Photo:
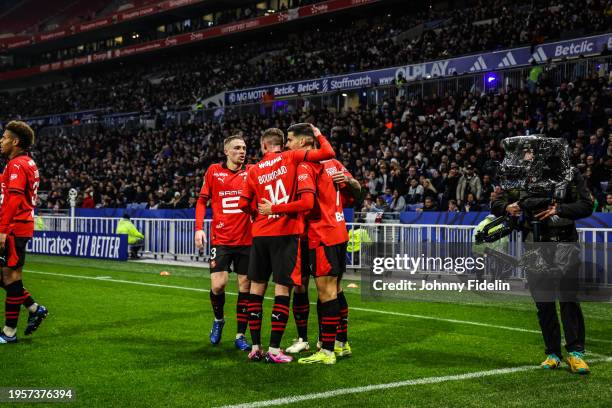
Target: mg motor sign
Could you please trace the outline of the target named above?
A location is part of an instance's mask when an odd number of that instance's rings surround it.
[[[267,87],[262,89],[257,89],[234,92],[226,93],[226,99],[229,104],[237,104],[252,103],[261,101],[264,95],[268,93]]]

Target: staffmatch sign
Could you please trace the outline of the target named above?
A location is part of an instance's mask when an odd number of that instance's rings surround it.
[[[128,250],[127,235],[109,235],[65,232],[45,231],[35,231],[33,238],[27,243],[27,252],[36,254],[68,256],[126,261],[128,256]]]

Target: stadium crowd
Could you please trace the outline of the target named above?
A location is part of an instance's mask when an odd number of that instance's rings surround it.
[[[611,26],[612,2],[600,0],[574,0],[562,2],[551,0],[539,2],[499,0],[492,2],[478,1],[469,8],[450,12],[430,10],[413,14],[394,13],[373,15],[367,25],[352,21],[328,23],[295,35],[262,39],[258,36],[239,45],[178,56],[150,64],[128,64],[102,73],[77,74],[69,80],[10,94],[0,94],[0,106],[3,118],[27,117],[100,108],[115,112],[169,110],[194,105],[203,99],[224,90],[238,89],[255,85],[318,77],[384,67],[524,44],[535,44],[565,36],[599,32]],[[433,23],[419,35],[406,35],[407,30],[425,22]]]
[[[286,128],[294,122],[313,121],[328,135],[341,161],[361,183],[366,193],[356,209],[366,212],[383,212],[408,210],[431,211],[472,211],[487,210],[494,195],[499,190],[495,164],[503,158],[501,140],[509,136],[541,133],[567,139],[572,149],[572,164],[580,169],[595,200],[596,210],[612,211],[611,177],[612,171],[612,125],[610,80],[594,72],[575,82],[554,84],[545,70],[541,75],[534,90],[508,88],[498,93],[484,93],[477,89],[456,94],[413,99],[393,98],[376,107],[362,107],[338,113],[324,107],[311,106],[295,113],[268,117],[257,115],[227,116],[223,123],[210,122],[200,125],[192,124],[152,130],[107,129],[101,126],[91,134],[80,136],[41,137],[32,154],[42,166],[40,191],[47,191],[41,207],[51,209],[65,208],[68,189],[75,187],[80,191],[79,207],[124,207],[129,203],[141,203],[148,208],[187,208],[194,207],[205,169],[211,164],[223,160],[223,138],[240,131],[247,139],[249,163],[257,162],[260,132],[269,127]]]

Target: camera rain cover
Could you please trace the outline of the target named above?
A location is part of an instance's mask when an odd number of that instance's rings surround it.
[[[546,137],[545,135],[533,135],[529,136],[517,136],[504,139],[502,143],[505,151],[505,157],[499,168],[500,183],[503,190],[517,189],[536,194],[548,194],[568,184],[572,179],[573,175],[567,142],[563,139]]]

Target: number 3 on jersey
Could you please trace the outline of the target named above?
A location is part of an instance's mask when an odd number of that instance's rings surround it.
[[[278,179],[276,182],[275,186],[270,185],[266,185],[265,188],[269,195],[272,205],[283,204],[289,202],[289,196],[288,196],[282,180]],[[275,215],[268,215],[268,218],[276,218],[280,216],[277,214]]]

